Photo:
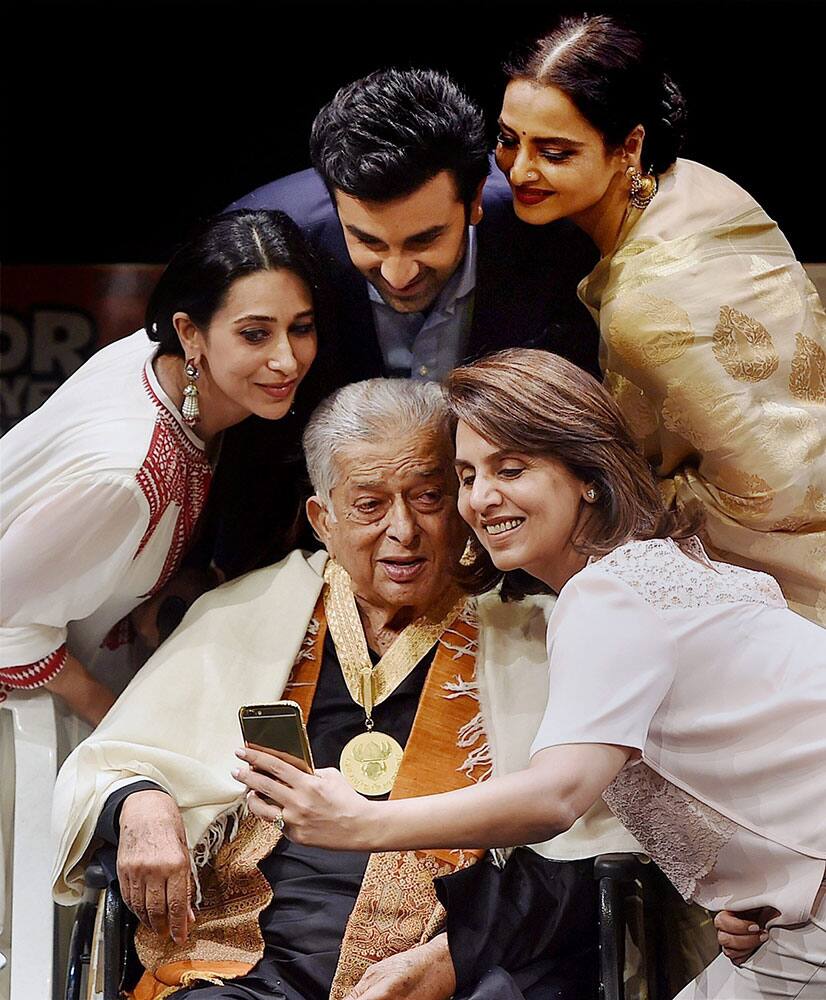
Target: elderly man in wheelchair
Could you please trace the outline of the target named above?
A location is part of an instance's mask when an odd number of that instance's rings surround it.
[[[59,903],[76,903],[84,888],[84,869],[96,853],[108,882],[118,882],[124,902],[140,921],[133,942],[140,962],[138,983],[124,982],[138,1000],[255,1000],[261,996],[292,1000],[414,998],[418,1000],[594,997],[598,988],[599,885],[594,876],[594,857],[618,851],[630,858],[639,846],[601,805],[553,841],[501,857],[467,850],[372,854],[309,849],[289,842],[279,827],[248,812],[240,785],[233,779],[240,707],[290,699],[302,707],[315,766],[337,766],[362,794],[401,797],[447,790],[523,767],[548,692],[544,637],[548,609],[545,597],[505,604],[494,592],[472,599],[458,581],[466,534],[457,516],[448,418],[440,389],[432,384],[375,379],[341,389],[317,409],[305,434],[305,454],[315,494],[307,503],[308,517],[327,551],[293,553],[279,564],[249,574],[202,597],[93,733],[66,761],[56,787],[54,825],[60,844],[53,885]],[[606,937],[602,948],[603,989],[619,959]]]

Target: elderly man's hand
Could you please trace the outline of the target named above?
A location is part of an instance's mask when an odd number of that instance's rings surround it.
[[[456,981],[454,969],[447,945],[447,935],[442,933],[428,943],[383,960],[370,967],[355,988],[346,996],[345,1000],[447,1000],[456,990]]]
[[[765,923],[776,911],[761,911],[757,910],[737,913],[730,911],[722,911],[717,914],[714,920],[718,941],[724,954],[736,965],[740,964],[768,939],[768,932],[764,929]]]
[[[368,850],[369,817],[372,804],[353,789],[338,770],[331,768],[319,769],[313,774],[307,774],[271,754],[247,748],[236,752],[249,766],[233,770],[233,776],[250,790],[248,801],[250,812],[275,823],[283,819],[285,833],[294,842],[316,847],[343,850]]]
[[[128,795],[121,809],[117,867],[121,893],[126,904],[144,925],[161,934],[169,934],[176,943],[184,942],[195,919],[190,903],[190,865],[183,822],[177,805],[171,796],[159,790],[144,790]]]

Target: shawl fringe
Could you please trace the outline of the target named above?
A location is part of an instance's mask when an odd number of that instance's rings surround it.
[[[241,801],[215,818],[190,852],[190,869],[195,888],[194,907],[198,907],[202,900],[199,870],[207,865],[225,843],[230,843],[238,834],[241,822],[249,811],[245,797]]]

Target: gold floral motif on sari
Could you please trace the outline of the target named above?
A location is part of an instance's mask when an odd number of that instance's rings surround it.
[[[758,475],[746,472],[731,466],[724,465],[719,467],[716,479],[718,486],[718,498],[722,507],[737,518],[747,519],[764,515],[772,509],[774,492],[769,483]]]
[[[798,314],[802,306],[801,296],[796,287],[794,281],[787,268],[772,266],[768,260],[758,255],[750,255],[750,269],[756,298],[760,301],[761,306],[769,312],[779,321],[792,319]]]
[[[804,407],[767,400],[761,400],[758,433],[762,449],[768,458],[770,464],[777,474],[796,475],[802,466],[808,465],[815,461],[823,447],[823,434],[812,415]]]
[[[643,292],[635,292],[623,296],[615,302],[612,317],[608,327],[608,343],[627,363],[642,371],[650,367],[657,367],[680,358],[694,341],[694,334],[688,314],[672,301]]]
[[[813,340],[799,333],[796,338],[796,350],[792,361],[789,382],[789,389],[794,397],[808,402],[821,403],[826,402],[826,351]]]
[[[801,502],[792,514],[777,522],[772,528],[776,531],[798,531],[816,522],[826,518],[826,493],[812,484],[807,490]]]
[[[731,377],[741,382],[760,382],[770,377],[778,368],[779,358],[769,333],[757,320],[725,304],[720,310],[719,320],[714,331],[712,350],[715,358]]]
[[[737,430],[742,421],[742,415],[734,399],[721,393],[713,383],[689,383],[680,379],[674,379],[667,383],[667,394],[662,406],[662,416],[664,427],[685,439],[701,452],[712,451],[721,447]]]

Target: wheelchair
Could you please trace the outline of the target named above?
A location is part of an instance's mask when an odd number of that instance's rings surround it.
[[[665,970],[661,961],[665,950],[659,908],[659,895],[654,866],[628,854],[606,854],[595,858],[593,875],[598,884],[599,928],[599,1000],[666,1000]],[[138,921],[123,903],[117,882],[109,884],[101,864],[93,863],[86,868],[84,897],[78,907],[71,939],[66,980],[65,1000],[119,1000],[123,990],[133,988],[142,971],[132,948],[132,939]],[[642,986],[627,994],[625,981],[627,932],[636,921],[637,926],[631,935],[638,951]],[[102,930],[102,970],[97,964],[95,949],[96,927]]]

